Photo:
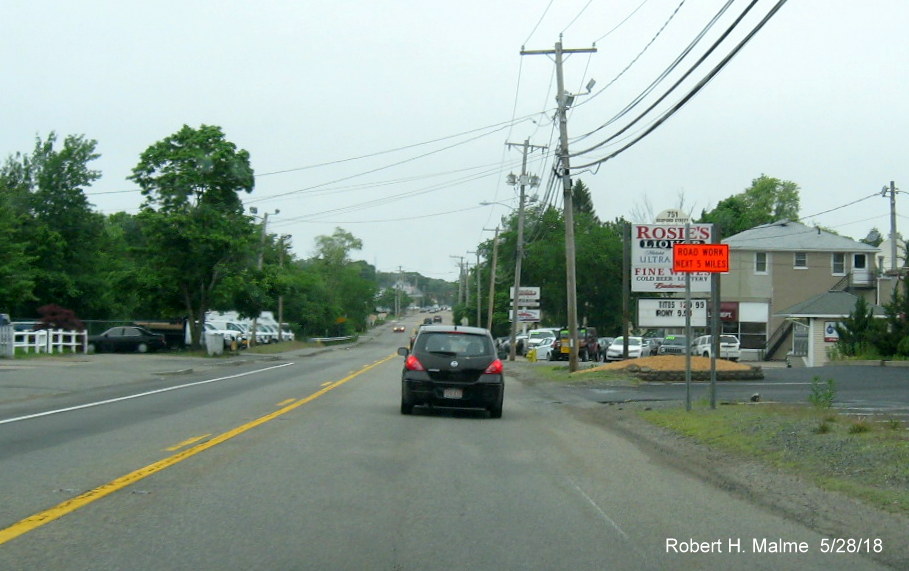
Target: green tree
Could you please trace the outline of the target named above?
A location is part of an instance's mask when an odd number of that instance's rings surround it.
[[[792,182],[762,175],[752,181],[752,185],[742,193],[731,196],[723,200],[711,211],[702,211],[700,222],[717,224],[724,236],[731,236],[759,225],[783,219],[797,220],[800,202],[798,185]]]
[[[362,261],[351,261],[351,252],[362,248],[362,241],[347,231],[337,227],[331,236],[319,236],[315,239],[317,251],[312,267],[321,274],[334,299],[332,306],[338,309],[335,321],[339,335],[363,330],[366,324],[367,316],[374,311],[374,300],[377,289],[374,268]]]
[[[100,156],[95,151],[97,143],[83,136],[69,135],[59,146],[56,134],[51,132],[46,139],[37,138],[31,155],[17,154],[9,157],[0,172],[0,187],[4,195],[4,205],[11,210],[6,216],[7,222],[12,220],[18,236],[13,240],[26,246],[23,255],[32,260],[32,270],[24,274],[27,280],[33,278],[33,294],[22,297],[14,312],[33,315],[37,304],[55,303],[69,307],[80,314],[96,314],[103,311],[102,293],[108,289],[98,271],[104,221],[101,215],[93,211],[84,193],[85,189],[101,176],[99,171],[90,169],[88,164]]]
[[[143,228],[145,271],[162,289],[160,297],[172,303],[171,310],[182,310],[190,319],[194,346],[200,343],[200,326],[218,287],[227,276],[238,274],[249,266],[249,260],[257,245],[257,229],[251,217],[244,215],[240,193],[253,191],[254,179],[248,153],[227,140],[219,127],[202,125],[198,130],[185,125],[177,132],[154,144],[144,151],[130,178],[139,185],[146,199],[139,216]]]
[[[858,297],[854,310],[836,327],[838,334],[837,347],[842,354],[852,356],[864,354],[872,347],[872,341],[876,336],[875,331],[876,327],[872,309],[864,298]]]

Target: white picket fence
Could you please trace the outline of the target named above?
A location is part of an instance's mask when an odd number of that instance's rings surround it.
[[[21,349],[26,353],[46,353],[50,354],[67,352],[86,352],[87,346],[87,331],[60,330],[16,331],[11,326],[0,326],[0,357],[14,358],[17,349]]]

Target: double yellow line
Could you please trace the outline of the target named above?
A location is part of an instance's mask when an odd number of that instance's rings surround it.
[[[392,354],[345,377],[329,384],[307,397],[250,422],[228,431],[209,440],[132,472],[20,521],[0,531],[0,545],[42,526],[132,484],[259,426],[275,419],[322,396],[362,374],[394,358],[397,354]]]

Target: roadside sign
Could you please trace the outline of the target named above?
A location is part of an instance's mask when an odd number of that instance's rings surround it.
[[[677,243],[672,246],[673,271],[680,273],[696,272],[725,273],[729,271],[729,244],[699,244]]]
[[[658,328],[673,327],[685,327],[686,310],[690,305],[691,327],[707,327],[707,299],[693,299],[689,302],[683,299],[663,298],[665,299],[638,299],[638,326],[643,327],[654,327]]]
[[[668,225],[633,224],[632,229],[631,252],[631,291],[661,293],[685,291],[686,273],[673,272],[672,249],[675,244],[686,242],[686,224]],[[712,224],[688,224],[688,243],[697,243],[706,244],[712,242]],[[710,293],[710,273],[690,273],[690,287],[692,292],[701,293]]]
[[[537,309],[529,309],[519,308],[517,314],[519,324],[520,323],[526,323],[541,322],[541,310]],[[509,320],[511,321],[512,314],[513,313],[509,312]]]

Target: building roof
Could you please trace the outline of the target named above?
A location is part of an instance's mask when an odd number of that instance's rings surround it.
[[[841,318],[850,315],[855,309],[858,296],[844,291],[828,291],[778,312],[774,316],[791,317],[818,317]],[[883,307],[873,304],[868,304],[874,316],[884,316],[885,312]]]
[[[722,243],[729,245],[731,250],[814,252],[878,252],[879,248],[842,236],[826,231],[818,227],[810,227],[798,222],[782,220],[776,222],[760,225],[722,240]]]

